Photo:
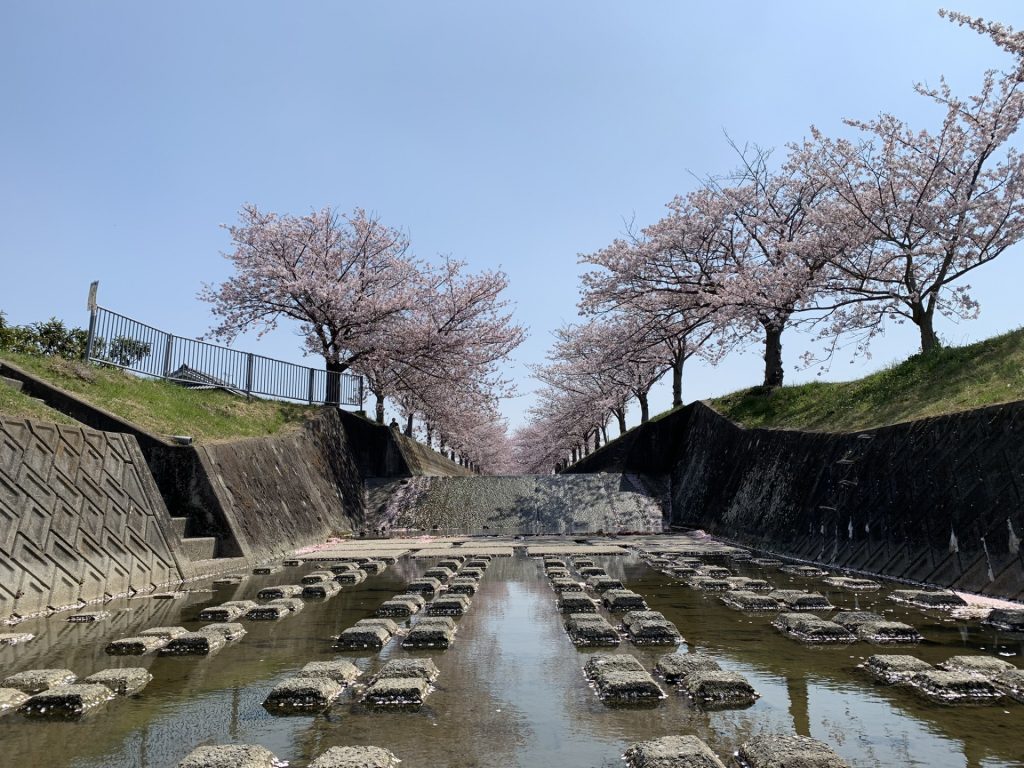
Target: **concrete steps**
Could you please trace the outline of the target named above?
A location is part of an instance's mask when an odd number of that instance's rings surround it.
[[[191,538],[182,538],[181,541],[183,551],[189,558],[194,563],[198,561],[215,559],[217,540],[215,537],[195,537]]]
[[[171,516],[172,529],[179,539],[183,539],[186,537],[186,533],[188,521],[188,517],[175,517]]]
[[[246,572],[249,567],[249,562],[244,557],[236,557],[230,558],[226,557],[224,558],[213,558],[202,560],[194,560],[192,564],[196,569],[196,573],[213,574],[232,572]]]
[[[16,391],[22,391],[24,383],[16,379],[4,376],[0,376],[0,384]]]

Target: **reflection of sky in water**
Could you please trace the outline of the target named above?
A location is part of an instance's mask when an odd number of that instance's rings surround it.
[[[679,626],[690,649],[713,654],[725,668],[745,674],[762,696],[750,709],[702,712],[673,690],[656,709],[620,709],[603,706],[581,674],[588,651],[574,648],[563,630],[554,595],[537,561],[502,558],[492,563],[450,650],[443,653],[406,652],[394,641],[382,653],[346,656],[370,673],[387,659],[429,654],[442,671],[436,689],[419,712],[373,712],[362,708],[349,693],[325,716],[272,717],[260,706],[270,687],[311,660],[335,658],[330,639],[398,591],[406,581],[431,566],[429,561],[404,562],[327,602],[309,604],[302,613],[278,623],[247,623],[249,634],[214,657],[202,659],[110,658],[101,653],[106,641],[154,624],[178,624],[206,605],[250,596],[266,584],[296,581],[295,571],[247,580],[241,587],[173,602],[123,601],[110,605],[115,615],[101,626],[69,625],[55,618],[26,623],[23,629],[40,634],[36,643],[0,651],[0,664],[6,673],[41,666],[67,666],[82,676],[108,666],[147,666],[156,678],[139,698],[115,701],[88,721],[77,723],[27,723],[16,717],[0,718],[0,741],[5,765],[89,768],[172,768],[195,744],[229,742],[263,744],[298,768],[333,745],[372,744],[388,747],[403,759],[403,768],[509,767],[612,768],[631,741],[692,732],[725,758],[748,737],[763,732],[807,733],[829,743],[855,767],[910,766],[986,768],[1024,766],[1024,706],[1017,704],[977,709],[942,708],[920,701],[904,690],[875,685],[855,669],[865,656],[880,650],[866,645],[811,649],[784,638],[770,628],[770,616],[746,616],[724,608],[715,597],[689,590],[630,558],[597,558]],[[934,664],[956,653],[997,650],[1019,655],[1020,639],[887,603],[880,596],[829,594],[835,604],[877,610],[917,625],[931,642],[911,651]],[[668,648],[637,648],[626,642],[614,652],[635,654],[649,669]],[[799,580],[768,572],[777,586],[801,586]]]

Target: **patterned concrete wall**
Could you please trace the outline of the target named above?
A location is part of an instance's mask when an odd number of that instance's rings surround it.
[[[136,590],[147,590],[164,583],[180,581],[184,573],[171,529],[169,516],[134,437],[90,429],[0,417],[0,620]]]

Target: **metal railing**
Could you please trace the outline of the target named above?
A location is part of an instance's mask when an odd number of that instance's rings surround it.
[[[89,361],[114,366],[148,376],[178,382],[191,387],[224,389],[246,397],[257,396],[306,402],[311,405],[327,403],[363,407],[363,381],[361,376],[307,367],[194,339],[177,336],[100,306],[96,302],[96,283],[91,286],[89,301],[90,318],[86,356]]]

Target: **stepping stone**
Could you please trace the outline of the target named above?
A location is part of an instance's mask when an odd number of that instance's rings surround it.
[[[907,603],[922,608],[947,609],[966,606],[967,602],[951,591],[915,590],[895,590],[889,595],[890,599],[898,602]]]
[[[0,647],[5,646],[11,646],[31,641],[36,636],[31,633],[0,633]]]
[[[277,598],[267,603],[267,606],[280,606],[285,608],[292,613],[296,613],[300,611],[304,608],[304,604],[302,600],[298,598]]]
[[[608,575],[605,568],[591,565],[591,566],[578,567],[578,571],[581,576],[588,580],[593,577],[607,577]]]
[[[733,588],[729,581],[725,579],[706,576],[697,575],[689,578],[687,584],[691,587],[702,591],[713,592],[724,592],[729,591]]]
[[[571,562],[572,566],[578,571],[583,568],[595,567],[595,563],[592,559],[586,558],[573,558]]]
[[[429,617],[421,620],[413,627],[405,638],[402,644],[403,648],[432,648],[445,649],[451,646],[455,633],[455,626],[453,620],[447,617]]]
[[[348,660],[336,660],[334,661],[316,661],[307,663],[298,673],[297,677],[327,678],[344,685],[350,684],[362,675],[362,671]]]
[[[66,618],[67,623],[93,623],[106,620],[111,614],[105,611],[95,611],[93,612],[85,612],[74,614]]]
[[[409,600],[399,599],[395,598],[384,602],[376,609],[376,615],[380,617],[409,617],[420,611],[420,606]]]
[[[583,588],[580,583],[570,578],[566,577],[564,578],[556,578],[551,581],[551,586],[556,592],[561,594],[571,592],[582,592]]]
[[[360,570],[360,566],[358,564],[350,562],[343,563],[332,564],[329,569],[333,575],[340,575],[339,574],[353,571]]]
[[[342,631],[336,642],[336,647],[340,650],[354,650],[361,651],[367,649],[380,650],[392,639],[393,634],[384,627],[379,625],[369,625],[358,622],[356,624]]]
[[[125,696],[140,692],[153,678],[152,674],[145,668],[114,668],[100,671],[91,675],[84,679],[84,683],[104,685],[117,695]]]
[[[881,589],[881,583],[872,580],[838,576],[826,578],[822,581],[827,585],[854,592],[869,591],[875,591]]]
[[[772,558],[751,558],[750,563],[762,567],[779,567],[782,565],[782,561]]]
[[[392,752],[383,748],[372,746],[361,746],[359,747],[333,747],[309,764],[308,768],[398,768],[400,761]]]
[[[1005,661],[991,657],[976,655],[961,655],[952,657],[938,665],[939,669],[966,673],[988,678],[992,677],[1008,670],[1017,669],[1013,665]]]
[[[676,645],[683,641],[677,628],[673,623],[662,618],[642,620],[633,623],[628,626],[628,633],[632,642],[637,645],[643,646],[650,645]]]
[[[561,593],[558,603],[560,612],[564,614],[571,613],[596,613],[598,609],[598,605],[595,600],[582,593]]]
[[[258,605],[255,601],[232,601],[220,605],[206,608],[201,611],[198,617],[200,621],[227,622],[233,622],[237,619],[242,617],[250,610]]]
[[[773,626],[783,634],[806,644],[842,644],[856,642],[856,636],[843,626],[816,616],[799,613],[782,613],[773,622]]]
[[[585,673],[594,682],[599,696],[603,701],[615,703],[630,703],[653,702],[664,698],[665,694],[650,675],[634,657],[626,655],[600,655],[591,657],[585,666]]]
[[[327,709],[343,693],[343,687],[339,682],[327,677],[293,677],[276,684],[263,703],[264,708],[272,712],[319,711]]]
[[[570,571],[563,568],[553,568],[546,571],[546,575],[552,582],[561,579],[570,579]]]
[[[360,569],[358,570],[348,571],[340,573],[334,576],[334,580],[337,584],[351,586],[357,585],[366,580],[367,576],[366,571]]]
[[[268,603],[268,604],[255,607],[245,614],[245,618],[255,621],[273,621],[282,619],[292,614],[292,610],[285,605]]]
[[[991,680],[996,688],[1002,693],[1009,696],[1019,702],[1024,703],[1024,670],[1013,668],[1014,669],[1005,670],[994,676]]]
[[[880,614],[866,611],[841,611],[831,618],[832,621],[852,631],[854,631],[863,624],[886,621],[885,617]]]
[[[54,687],[69,685],[76,682],[77,677],[71,670],[50,668],[46,669],[29,670],[10,675],[0,682],[0,687],[15,689],[30,695],[40,693]]]
[[[340,584],[334,581],[326,581],[303,586],[302,597],[314,599],[328,599],[337,595],[341,590]]]
[[[696,670],[685,677],[682,682],[682,688],[694,703],[706,708],[745,707],[753,704],[759,696],[744,676],[737,673],[720,670]]]
[[[446,593],[453,594],[461,594],[471,596],[475,595],[478,584],[475,580],[463,577],[456,577],[450,581],[447,586]]]
[[[673,653],[661,657],[657,662],[656,669],[670,683],[680,682],[688,676],[697,672],[721,671],[721,667],[712,657],[698,653]]]
[[[157,626],[141,631],[139,634],[144,637],[158,637],[170,640],[190,632],[186,628],[178,626]]]
[[[687,566],[675,566],[668,569],[669,575],[683,579],[688,579],[698,574],[695,568]]]
[[[912,626],[901,622],[886,621],[864,622],[858,625],[855,631],[858,638],[863,641],[878,645],[903,644],[915,644],[920,642],[924,639],[919,632]]]
[[[826,744],[806,736],[761,735],[752,738],[741,746],[736,753],[737,760],[748,768],[783,768],[787,766],[803,768],[849,768],[848,764],[844,761]]]
[[[993,609],[986,618],[984,623],[1004,630],[1016,632],[1024,632],[1024,609]],[[0,635],[0,644],[2,644],[2,635]]]
[[[598,593],[602,593],[608,590],[615,589],[625,589],[623,583],[618,579],[612,578],[608,576],[591,576],[586,579],[587,587]]]
[[[387,570],[387,565],[381,561],[371,560],[361,564],[360,569],[367,574],[377,574],[382,573]]]
[[[490,564],[488,560],[480,559],[471,559],[466,562],[464,567],[470,569],[479,570],[484,571]]]
[[[772,612],[780,610],[780,603],[769,595],[746,591],[731,591],[722,595],[720,599],[727,606],[735,610],[746,612]]]
[[[462,563],[460,561],[452,559],[445,559],[438,562],[435,567],[448,569],[454,573],[462,567]]]
[[[565,560],[557,558],[545,558],[543,562],[545,569],[552,568],[560,568],[564,569],[568,566]]]
[[[290,558],[282,561],[282,566],[287,567],[298,567],[303,565],[303,561],[299,559],[295,558]]]
[[[412,658],[408,659],[399,659],[388,661],[376,674],[374,680],[393,678],[408,678],[417,677],[432,682],[439,676],[439,670],[432,660],[428,658]]]
[[[445,593],[437,597],[426,606],[426,612],[428,616],[460,616],[464,615],[471,605],[471,601],[468,596],[461,594],[449,594]]]
[[[184,599],[189,593],[185,591],[168,591],[155,593],[150,595],[151,599],[158,600],[173,600]],[[213,585],[217,586],[216,581]]]
[[[737,591],[766,593],[774,590],[773,586],[765,580],[746,577],[730,577],[725,579],[730,585],[732,589]]]
[[[484,569],[465,567],[459,571],[459,576],[466,578],[471,578],[478,581],[484,576]]]
[[[362,702],[372,706],[417,706],[421,705],[431,689],[430,683],[422,677],[395,677],[379,679],[372,683],[363,694]]]
[[[834,608],[822,594],[797,590],[776,590],[770,593],[771,597],[779,602],[791,611],[805,611],[830,610]]]
[[[55,686],[32,696],[18,708],[18,713],[28,718],[55,719],[77,718],[115,698],[113,692],[105,685],[86,683],[76,683]]]
[[[819,577],[827,575],[827,572],[819,568],[813,566],[799,565],[784,565],[779,568],[779,571],[787,574],[811,578]]]
[[[669,736],[633,744],[626,751],[623,757],[628,768],[725,768],[725,766],[706,744],[696,737],[688,736]]]
[[[877,680],[890,685],[907,683],[916,674],[934,669],[931,664],[910,655],[896,654],[878,654],[870,656],[860,667]]]
[[[455,576],[455,571],[449,568],[437,567],[433,567],[425,571],[422,578],[433,578],[438,580],[442,584],[446,583]]]
[[[717,579],[728,579],[734,575],[730,569],[722,566],[711,566],[705,565],[697,568],[697,575]]]
[[[911,677],[909,683],[920,695],[932,702],[944,704],[987,704],[997,702],[1003,695],[990,680],[973,673],[958,671],[932,670],[918,673]]]
[[[674,624],[668,621],[661,612],[649,610],[638,610],[626,612],[622,619],[623,624],[631,635],[636,634],[636,629],[647,623],[659,623],[668,626],[673,634],[678,640],[679,634]],[[651,636],[659,636],[658,632],[654,631]]]
[[[620,635],[615,629],[604,617],[595,613],[569,614],[565,625],[567,633],[574,644],[581,647],[614,647],[619,645],[621,641]]]
[[[19,690],[12,688],[0,687],[0,717],[16,709],[29,699],[30,695]]]
[[[247,631],[242,624],[234,622],[219,622],[206,625],[200,628],[197,632],[222,636],[227,641],[235,641],[245,635]]]
[[[279,585],[260,589],[257,594],[257,597],[262,600],[267,600],[298,597],[303,591],[303,585],[298,585],[290,584],[288,585]]]
[[[107,644],[104,651],[109,655],[124,655],[137,656],[144,655],[158,651],[170,642],[169,638],[154,636],[137,636],[118,639]]]
[[[411,581],[406,588],[408,592],[412,592],[426,594],[432,594],[440,590],[441,582],[435,578],[422,578]]]
[[[282,764],[275,755],[263,746],[253,745],[220,745],[216,746],[204,746],[196,748],[178,764],[177,768],[279,768]]]
[[[223,586],[235,586],[241,584],[242,580],[242,576],[230,576],[226,577],[221,577],[213,580],[212,585],[216,587]],[[166,593],[170,595],[175,593]],[[155,594],[154,597],[158,597]]]
[[[613,611],[647,610],[647,605],[642,596],[630,590],[622,589],[614,589],[605,591],[601,595],[602,601],[606,608]]]
[[[268,565],[258,566],[252,569],[252,573],[255,575],[267,575],[277,573],[282,570],[282,565]]]
[[[302,577],[299,582],[304,586],[319,584],[326,582],[330,582],[335,580],[336,574],[330,571],[314,571]],[[342,573],[353,572],[347,570]]]
[[[210,655],[220,650],[226,645],[227,641],[223,635],[207,632],[188,632],[174,638],[160,651],[160,655],[172,655],[176,656],[189,655]]]

